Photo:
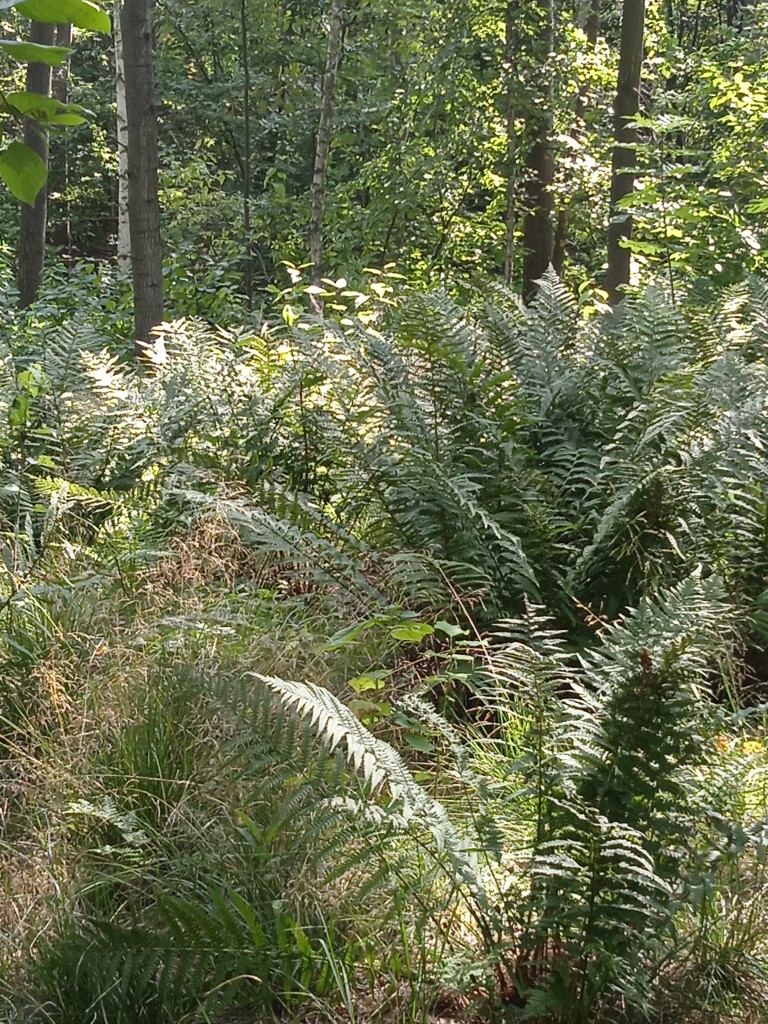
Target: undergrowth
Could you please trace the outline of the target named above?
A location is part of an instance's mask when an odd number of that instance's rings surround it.
[[[505,291],[473,296],[462,306],[444,295],[335,294],[336,320],[310,318],[287,295],[281,321],[254,332],[216,333],[192,321],[168,325],[151,366],[129,366],[83,321],[15,336],[0,355],[3,693],[0,702],[0,1018],[10,1021],[141,1024],[271,1019],[427,1021],[435,1017],[569,1022],[763,1020],[768,967],[765,942],[767,771],[764,725],[768,515],[766,504],[766,285],[758,279],[727,294],[717,309],[679,309],[654,290],[611,313],[577,302],[549,275],[529,310]]]

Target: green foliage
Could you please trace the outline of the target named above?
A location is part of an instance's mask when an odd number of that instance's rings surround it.
[[[28,205],[33,205],[35,197],[46,181],[47,173],[44,162],[27,146],[20,142],[13,142],[3,150],[0,156],[0,176],[11,192]]]
[[[508,184],[518,247],[525,210],[525,163],[543,75],[536,49],[537,5],[515,11],[513,61],[505,53],[504,7],[462,0],[447,19],[440,6],[368,0],[364,17],[349,13],[338,77],[324,219],[326,264],[359,285],[368,266],[396,261],[413,280],[431,285],[477,273],[478,266],[495,280],[503,267]],[[327,5],[251,4],[243,7],[250,36],[250,232],[244,237],[242,201],[246,142],[239,4],[158,5],[153,14],[157,39],[156,72],[161,119],[166,275],[172,315],[200,315],[233,324],[243,305],[242,282],[247,261],[260,306],[286,258],[300,265],[307,257],[306,235],[320,84],[323,75]],[[760,5],[714,4],[705,10],[687,2],[648,9],[636,191],[628,203],[634,218],[633,285],[664,277],[675,291],[733,283],[765,267],[761,206],[766,174],[763,134],[765,56],[759,43],[766,21]],[[596,40],[587,39],[587,9],[556,5],[553,52],[547,55],[545,72],[553,84],[554,207],[566,279],[575,283],[601,271],[607,217],[619,9],[603,9]],[[115,233],[113,91],[108,55],[100,44],[81,40],[70,72],[73,97],[93,111],[88,124],[66,135],[52,161],[51,219],[56,243],[99,261],[110,251]],[[94,31],[109,31],[107,15],[86,0],[66,0],[75,23]],[[24,1],[18,11],[42,14],[56,4]],[[194,240],[182,226],[205,220],[215,207],[213,227],[202,223]],[[9,53],[22,57],[21,42],[8,39]]]
[[[733,643],[733,613],[717,583],[691,579],[653,602],[649,601],[607,633],[582,669],[565,652],[560,638],[534,613],[505,625],[505,642],[488,653],[486,700],[503,723],[525,723],[517,755],[510,759],[507,733],[492,738],[479,731],[466,751],[449,725],[427,709],[425,720],[451,740],[452,754],[466,795],[453,807],[474,806],[471,818],[461,814],[466,837],[458,846],[450,820],[424,789],[420,791],[389,747],[380,743],[328,691],[305,684],[265,680],[287,708],[298,708],[330,751],[343,741],[349,760],[369,786],[367,801],[377,804],[382,839],[367,848],[368,871],[383,853],[384,827],[428,827],[434,843],[433,856],[471,910],[480,947],[472,949],[473,962],[452,968],[468,979],[496,980],[496,999],[525,1007],[527,1015],[579,1022],[592,1019],[598,1005],[648,1006],[655,969],[675,947],[677,926],[695,910],[701,878],[712,878],[714,859],[732,857],[733,826],[724,822],[724,806],[703,784],[707,737],[711,737],[719,715],[701,690],[713,661]],[[393,796],[391,803],[375,796],[384,781]],[[479,851],[478,861],[469,867],[462,849]],[[356,800],[348,809],[359,818],[364,807]],[[530,831],[518,831],[532,817]],[[505,867],[513,876],[502,884]],[[749,842],[743,832],[736,846]]]
[[[653,290],[609,317],[582,314],[563,287],[550,277],[532,308],[523,312],[507,294],[470,312],[442,295],[406,297],[394,307],[371,308],[365,296],[338,297],[361,311],[337,325],[299,320],[254,334],[213,333],[197,325],[180,323],[168,328],[149,376],[107,354],[97,333],[74,323],[25,345],[16,355],[18,376],[7,357],[4,402],[9,419],[6,465],[15,485],[8,516],[29,515],[34,530],[53,490],[85,508],[115,509],[131,495],[154,491],[156,525],[171,529],[213,509],[228,518],[246,543],[312,577],[316,586],[340,585],[356,602],[401,601],[405,582],[414,602],[436,600],[448,588],[484,605],[489,618],[520,608],[523,596],[545,601],[564,623],[574,621],[572,598],[611,618],[653,588],[685,579],[699,564],[721,575],[730,590],[760,601],[768,564],[765,543],[765,365],[762,351],[764,287],[756,281],[729,296],[724,311],[689,321]]]
[[[82,29],[108,33],[112,30],[109,16],[90,0],[13,0],[0,4],[0,9],[14,8],[21,14],[35,21],[58,23],[69,22]],[[44,162],[25,142],[11,141],[0,153],[0,176],[12,195],[33,207],[37,194],[47,181],[47,169]],[[13,93],[3,92],[0,112],[6,117],[32,119],[40,124],[64,127],[84,123],[78,106],[59,103],[57,100],[26,91]],[[0,41],[0,49],[18,61],[39,62],[55,66],[66,60],[72,51],[66,47],[41,45],[11,40]]]
[[[244,1007],[278,1010],[291,1005],[299,994],[309,992],[323,998],[333,981],[320,941],[321,929],[310,930],[295,920],[277,896],[271,905],[255,908],[236,891],[212,892],[208,900],[161,896],[155,909],[155,929],[142,926],[130,929],[101,923],[76,936],[65,937],[43,954],[40,967],[46,986],[54,995],[46,1010],[51,1020],[66,1019],[73,1013],[87,1014],[96,1011],[118,1024],[142,1024],[192,1012],[218,1014],[234,1003]],[[324,941],[336,944],[334,936],[326,931]],[[341,949],[338,954],[343,962],[349,956]]]
[[[111,29],[110,17],[89,0],[14,0],[14,3],[4,3],[3,7],[14,7],[23,15],[37,21],[57,23],[68,22],[79,28],[92,31],[109,33]]]
[[[728,292],[719,308],[674,309],[656,290],[603,314],[588,293],[580,303],[550,274],[528,310],[506,291],[474,293],[464,306],[445,295],[394,294],[387,276],[373,277],[370,296],[327,281],[328,303],[339,319],[322,322],[297,310],[300,293],[282,295],[283,322],[236,334],[185,321],[166,325],[150,366],[120,362],[98,331],[76,323],[18,331],[2,362],[3,665],[8,677],[0,733],[9,758],[35,764],[40,748],[62,759],[62,777],[39,815],[72,873],[23,984],[53,1021],[85,1015],[92,1006],[109,1020],[148,1021],[236,1012],[305,1012],[310,999],[354,1007],[361,972],[392,993],[407,989],[410,1021],[440,984],[482,1000],[491,1019],[537,1018],[580,1024],[667,1012],[682,963],[698,964],[690,981],[691,1005],[724,1008],[737,992],[759,990],[764,953],[755,920],[765,856],[762,710],[738,709],[765,630],[765,285],[757,278]],[[290,619],[305,661],[280,661]],[[749,912],[720,912],[741,893]],[[55,673],[57,658],[70,665],[66,684]],[[105,619],[80,619],[99,602]]]

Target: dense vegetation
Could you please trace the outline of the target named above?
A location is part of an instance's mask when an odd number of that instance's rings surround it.
[[[34,114],[51,133],[45,275],[33,301],[19,301],[17,237],[33,230],[4,193],[0,331],[0,1021],[16,1024],[237,1024],[285,1021],[739,1024],[768,1020],[768,460],[768,290],[763,253],[766,167],[765,12],[749,4],[647,3],[633,189],[617,204],[611,189],[611,105],[625,5],[532,3],[385,4],[156,5],[165,320],[134,359],[134,299],[124,258],[112,254],[118,223],[112,85],[101,11],[70,0],[66,16],[85,18],[68,74],[69,99]],[[610,210],[631,216],[632,280],[615,294],[603,254]],[[542,216],[549,221],[552,267],[532,286],[528,242]],[[11,146],[0,152],[0,176],[18,196],[34,157]],[[531,156],[545,132],[559,145],[551,183]],[[26,39],[21,0],[4,25]],[[26,100],[0,106],[11,133]]]

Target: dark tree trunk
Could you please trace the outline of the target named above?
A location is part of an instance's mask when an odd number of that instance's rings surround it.
[[[309,230],[309,244],[311,265],[311,284],[320,288],[324,272],[323,227],[328,160],[331,140],[336,79],[341,53],[342,19],[342,0],[333,0],[332,5],[326,66],[322,89],[322,104],[317,136],[313,178],[311,192],[311,210]],[[322,314],[323,306],[322,297],[316,294],[311,296],[312,308]]]
[[[158,159],[157,118],[154,93],[152,31],[149,0],[124,0],[121,19],[128,140],[129,213],[135,326],[135,354],[142,355],[151,343],[151,332],[164,318],[163,299],[162,256],[158,186]]]
[[[590,0],[584,28],[587,39],[592,49],[596,46],[599,35],[600,23],[601,0]]]
[[[553,0],[538,0],[536,40],[534,46],[534,54],[544,80],[538,94],[537,101],[529,105],[528,130],[530,145],[526,162],[526,211],[523,227],[524,263],[523,268],[523,299],[529,303],[535,295],[535,282],[541,278],[551,263],[553,251],[553,229],[552,218],[553,208],[554,152],[552,134],[552,85],[549,64],[553,47],[554,27]]]
[[[558,211],[553,244],[552,265],[559,278],[562,276],[570,224],[569,209],[569,205],[562,205]]]
[[[624,287],[630,283],[631,254],[629,248],[622,244],[632,237],[632,218],[628,211],[620,208],[619,203],[632,193],[635,180],[637,129],[629,126],[638,113],[640,80],[643,55],[645,0],[624,0],[622,20],[617,90],[614,107],[614,139],[610,200],[610,219],[607,235],[607,270],[605,283],[612,306],[621,301]]]
[[[44,266],[47,216],[47,185],[39,191],[33,206],[21,204],[18,268],[17,280],[19,292],[19,306],[24,309],[36,299],[42,280]],[[50,96],[52,78],[51,67],[42,63],[29,63],[25,82],[27,91]],[[31,119],[26,119],[24,129],[24,142],[48,165],[48,133],[45,128]],[[42,45],[54,45],[55,25],[39,22],[32,22],[30,30],[30,42]]]
[[[60,103],[64,104],[68,103],[70,62],[68,58],[53,69],[52,87],[54,96]],[[57,25],[55,39],[56,45],[69,48],[72,42],[72,23],[62,23]]]

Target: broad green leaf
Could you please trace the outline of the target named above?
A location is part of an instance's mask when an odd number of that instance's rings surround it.
[[[418,751],[425,753],[430,753],[433,749],[433,745],[431,739],[426,735],[422,733],[412,732],[407,732],[403,734],[403,738],[409,746]]]
[[[84,123],[85,119],[82,115],[84,108],[77,104],[63,104],[54,98],[32,92],[9,93],[5,98],[5,104],[10,111],[29,116],[42,123],[67,125]]]
[[[384,685],[384,680],[388,673],[382,670],[373,672],[350,679],[348,685],[358,694],[381,689]]]
[[[23,393],[19,393],[14,398],[8,412],[8,422],[11,427],[20,427],[25,425],[27,421],[29,413],[29,396]]]
[[[40,393],[40,388],[32,370],[25,370],[18,376],[18,382],[20,389],[35,398]]]
[[[380,620],[376,617],[362,621],[341,629],[334,634],[323,647],[323,651],[333,651],[350,643],[357,639],[360,633],[374,625]]]
[[[70,113],[61,113],[63,114],[58,114],[51,118],[49,123],[56,126],[69,127],[77,126],[86,122],[86,118],[81,115]]]
[[[18,113],[31,116],[40,121],[46,121],[57,113],[60,107],[59,102],[54,98],[33,92],[19,92],[6,95],[5,100],[7,106]]]
[[[369,722],[388,717],[392,711],[392,705],[386,702],[380,702],[362,698],[349,700],[348,707],[363,722],[367,721]]]
[[[450,638],[453,639],[460,636],[469,636],[468,631],[456,625],[443,620],[440,620],[435,623],[435,629],[445,634]]]
[[[417,642],[434,633],[434,629],[430,624],[424,623],[409,623],[395,628],[390,632],[391,637],[398,640],[412,642]]]
[[[36,361],[26,369],[20,372],[18,376],[17,381],[19,388],[33,397],[39,395],[45,386],[47,378],[40,363]]]
[[[77,114],[82,113],[83,109],[79,103],[61,103],[53,96],[45,96],[40,92],[9,92],[5,98],[6,103],[15,111],[21,114],[31,114],[34,118],[39,110],[42,117],[37,120],[41,120],[45,117],[52,118],[59,114],[68,113]]]
[[[17,61],[42,63],[55,66],[63,62],[74,51],[66,47],[58,46],[48,46],[21,41],[5,40],[0,40],[0,50],[7,53]]]
[[[0,153],[0,177],[13,195],[30,206],[34,205],[37,195],[47,180],[47,170],[44,161],[31,149],[23,143],[17,141],[12,143]]]
[[[34,20],[57,24],[68,22],[81,29],[107,33],[111,33],[111,20],[107,14],[88,0],[22,0],[14,5],[21,14]]]

